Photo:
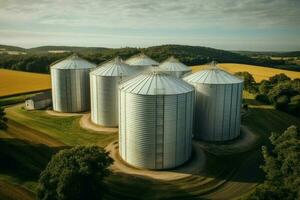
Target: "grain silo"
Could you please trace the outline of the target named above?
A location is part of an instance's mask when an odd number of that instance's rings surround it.
[[[135,68],[140,71],[150,70],[154,67],[156,67],[160,64],[146,55],[142,53],[139,54],[135,55],[126,60],[126,64],[127,64]]]
[[[138,72],[130,66],[122,62],[120,58],[118,57],[114,59],[101,65],[90,73],[91,102],[91,118],[92,122],[96,124],[105,126],[114,127],[118,126],[118,87],[119,83],[127,77],[127,78],[136,74]]]
[[[179,78],[186,74],[191,73],[191,68],[182,63],[178,60],[172,56],[163,62],[159,65],[159,68],[166,73],[170,74]]]
[[[191,154],[192,140],[193,114],[194,96],[194,88],[180,79],[158,71],[154,71],[139,75],[132,79],[121,84],[119,88],[120,107],[119,132],[119,152],[122,159],[133,166],[150,169],[166,169],[175,167],[181,165],[189,159]]]
[[[208,141],[224,141],[236,138],[240,134],[241,112],[240,114],[241,109],[243,85],[244,81],[213,65],[211,68],[197,72],[186,77],[183,79],[195,87],[195,109],[194,132],[195,138],[198,139]]]
[[[63,60],[58,62],[51,66],[51,77],[52,87],[53,109],[54,111],[63,112],[81,112],[86,111],[90,109],[90,94],[89,77],[89,73],[91,69],[97,66],[81,58],[76,55],[73,55]]]

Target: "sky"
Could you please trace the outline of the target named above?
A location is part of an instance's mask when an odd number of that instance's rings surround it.
[[[27,48],[48,45],[88,46],[103,47],[145,47],[164,44],[177,44],[209,47],[230,50],[277,51],[291,51],[300,50],[300,0],[91,0],[87,1],[81,0],[0,0],[0,44],[14,45]]]

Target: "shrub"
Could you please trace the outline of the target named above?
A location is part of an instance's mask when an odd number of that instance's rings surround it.
[[[290,102],[290,100],[288,96],[284,95],[279,97],[278,98],[275,103],[275,109],[285,111],[289,110],[288,109],[288,105]]]
[[[256,83],[254,77],[248,72],[238,72],[236,73],[235,74],[235,75],[241,77],[244,81],[244,89],[252,93],[256,93],[254,92],[258,90],[257,89],[255,86]]]
[[[291,80],[288,76],[283,73],[279,73],[281,74],[278,74],[274,76],[269,78],[269,79],[271,83],[271,84],[275,84],[286,81],[290,81]]]
[[[111,173],[108,167],[112,164],[113,160],[109,157],[107,152],[102,148],[95,146],[83,147],[85,146],[79,146],[73,148],[60,151],[59,153],[52,157],[45,170],[40,174],[39,184],[37,194],[38,199],[43,200],[76,200],[87,199],[92,200],[101,199],[105,190],[103,182],[103,179]]]
[[[270,104],[270,101],[267,95],[265,94],[259,94],[255,96],[255,99],[260,102],[267,104]]]

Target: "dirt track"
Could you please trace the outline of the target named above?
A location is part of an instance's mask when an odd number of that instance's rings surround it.
[[[0,199],[7,200],[33,200],[35,199],[35,195],[29,191],[19,186],[12,184],[9,183],[5,181],[1,181],[0,179]]]
[[[204,170],[205,162],[205,154],[201,149],[198,143],[197,142],[193,142],[194,154],[193,159],[189,161],[185,164],[184,165],[173,170],[159,171],[140,169],[132,167],[126,164],[122,160],[119,155],[118,148],[118,142],[114,142],[112,143],[106,147],[106,150],[110,152],[110,155],[114,160],[115,161],[112,167],[113,170],[117,172],[122,172],[127,174],[143,176],[156,179],[169,181],[183,178],[199,173],[203,168]]]
[[[85,113],[68,113],[58,112],[51,110],[46,110],[46,113],[53,116],[60,116],[64,117],[77,116],[83,115]]]
[[[112,133],[116,133],[118,132],[118,128],[114,128],[101,126],[96,125],[92,123],[90,118],[90,114],[84,114],[80,120],[80,125],[82,128],[94,131],[108,134]]]
[[[6,132],[5,133],[10,137],[26,140],[36,143],[40,144],[44,144],[52,147],[59,146],[65,146],[65,144],[53,138],[46,134],[40,132],[36,130],[29,127],[23,125],[10,119],[8,121],[8,128]]]

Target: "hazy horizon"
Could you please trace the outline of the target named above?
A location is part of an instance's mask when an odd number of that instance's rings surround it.
[[[187,0],[183,1],[177,0],[170,1],[148,0],[116,0],[112,1],[96,0],[87,1],[79,0],[57,0],[53,1],[43,0],[39,1],[31,0],[26,1],[10,0],[0,1],[0,44],[11,45],[27,48],[42,46],[75,46],[115,48],[124,47],[146,47],[167,44],[173,44],[199,46],[203,46],[220,49],[231,50],[262,51],[295,51],[300,50],[300,0],[243,0],[239,1],[229,0]]]

